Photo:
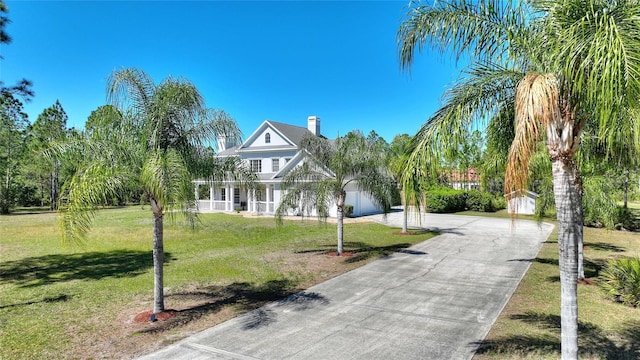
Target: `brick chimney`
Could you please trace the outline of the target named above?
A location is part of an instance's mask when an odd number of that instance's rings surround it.
[[[314,135],[319,136],[320,134],[320,117],[316,116],[309,116],[308,119],[308,130],[314,134]]]

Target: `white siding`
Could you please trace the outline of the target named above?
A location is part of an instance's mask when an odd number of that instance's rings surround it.
[[[528,196],[522,196],[517,198],[511,199],[508,203],[508,212],[511,213],[523,214],[527,215],[531,215],[535,213],[535,207],[536,203],[535,199]]]
[[[247,146],[248,148],[255,147],[276,146],[287,145],[291,145],[287,141],[278,134],[273,128],[267,127],[262,132],[257,133],[255,139]],[[270,143],[265,143],[265,136],[268,132],[270,135]]]

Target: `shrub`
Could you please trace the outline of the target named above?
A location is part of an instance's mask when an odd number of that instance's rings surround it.
[[[466,196],[464,191],[451,189],[434,189],[436,190],[431,190],[425,193],[425,199],[426,207],[429,212],[440,213],[447,213],[461,211],[465,210],[466,200]]]
[[[425,193],[426,210],[435,213],[448,213],[468,210],[484,212],[493,212],[497,210],[506,208],[506,201],[502,198],[496,198],[489,193],[483,192],[476,190],[457,190],[449,188],[433,189]]]
[[[468,210],[484,212],[493,212],[496,210],[493,203],[493,197],[491,194],[483,192],[476,190],[470,190],[466,192],[466,207]]]
[[[501,210],[507,208],[507,203],[506,199],[502,196],[498,197],[494,197],[492,201],[494,210],[495,211]]]
[[[345,204],[343,208],[343,213],[344,217],[351,217],[353,213],[354,207],[353,205]]]
[[[632,258],[628,257],[609,261],[600,276],[601,280],[600,286],[606,292],[608,296],[619,302],[636,307],[640,306],[640,257]]]
[[[638,226],[638,222],[635,216],[631,210],[622,206],[618,206],[617,209],[616,219],[616,223],[615,228],[619,230],[623,229],[631,231],[637,231],[639,227]]]

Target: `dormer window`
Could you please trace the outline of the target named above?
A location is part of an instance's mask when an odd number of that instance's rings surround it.
[[[271,138],[270,133],[266,133],[265,136],[264,140],[266,144],[269,144],[271,140]]]

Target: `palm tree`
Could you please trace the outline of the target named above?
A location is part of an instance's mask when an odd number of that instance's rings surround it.
[[[418,199],[422,192],[420,177],[407,168],[408,160],[409,156],[413,150],[412,147],[412,137],[407,134],[402,134],[394,137],[391,144],[388,167],[396,182],[400,187],[401,202],[403,207],[403,214],[402,233],[408,233],[408,213],[410,207],[420,206]],[[403,175],[407,172],[415,176],[406,177],[407,182],[403,181]]]
[[[131,68],[113,72],[108,81],[108,100],[121,111],[101,112],[115,117],[102,122],[110,124],[106,134],[98,129],[88,133],[80,144],[84,155],[83,160],[65,191],[66,201],[62,209],[61,223],[64,240],[80,240],[89,229],[97,206],[104,204],[124,190],[129,183],[134,182],[142,188],[149,203],[153,217],[154,313],[164,312],[163,271],[164,254],[163,237],[163,220],[165,214],[172,214],[178,209],[192,224],[196,217],[195,193],[192,180],[197,177],[226,176],[239,165],[226,163],[234,159],[218,160],[206,155],[205,144],[220,135],[239,140],[241,134],[234,121],[223,112],[208,110],[201,95],[193,84],[183,79],[168,78],[156,85],[148,75],[140,70]]]
[[[365,137],[360,131],[353,131],[331,142],[323,137],[305,136],[301,141],[301,148],[305,157],[303,163],[288,173],[283,180],[282,186],[286,191],[276,212],[276,216],[279,221],[290,209],[300,209],[304,215],[315,212],[320,219],[328,217],[330,207],[335,204],[337,211],[337,255],[343,254],[343,223],[347,191],[350,187],[368,194],[372,200],[386,212],[390,209],[393,192],[396,191],[393,181],[384,168],[385,153],[377,139]]]
[[[576,359],[578,354],[577,327],[577,295],[578,247],[582,242],[583,219],[581,181],[575,158],[579,145],[581,131],[588,118],[597,123],[602,135],[620,118],[616,115],[622,108],[636,108],[640,89],[640,7],[639,1],[572,0],[558,1],[503,2],[487,0],[475,2],[460,0],[437,2],[432,5],[412,4],[398,32],[399,56],[404,69],[413,63],[415,53],[427,44],[442,52],[451,51],[457,56],[469,56],[470,64],[463,77],[445,94],[444,105],[419,130],[416,149],[411,157],[415,165],[433,157],[433,150],[459,143],[461,131],[479,119],[493,118],[512,105],[515,109],[515,137],[510,150],[506,177],[505,192],[521,191],[526,187],[528,165],[538,142],[544,139],[552,162],[555,198],[559,228],[558,234],[561,287],[561,331],[563,359]]]

